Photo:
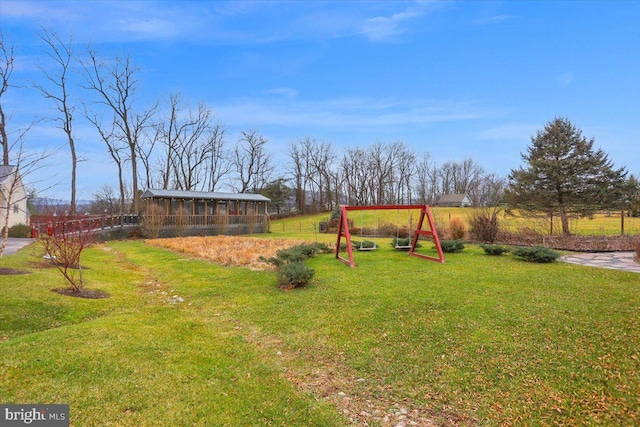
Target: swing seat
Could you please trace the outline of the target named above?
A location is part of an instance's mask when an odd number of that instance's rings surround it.
[[[368,251],[377,250],[377,245],[375,241],[372,241],[373,245],[371,246],[364,246],[364,242],[360,242],[358,246],[356,248],[357,251]]]
[[[361,247],[356,250],[360,251],[368,251],[377,250],[377,246],[375,245],[372,247]]]

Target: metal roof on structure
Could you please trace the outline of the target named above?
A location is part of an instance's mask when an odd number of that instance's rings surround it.
[[[196,191],[171,190],[159,189],[147,189],[141,196],[142,199],[149,198],[163,198],[186,199],[211,200],[249,201],[260,202],[269,202],[272,201],[268,198],[259,194],[241,193],[206,192]]]

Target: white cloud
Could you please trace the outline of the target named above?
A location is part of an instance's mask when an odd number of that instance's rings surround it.
[[[530,141],[531,136],[535,135],[539,125],[533,124],[507,124],[485,129],[479,132],[476,137],[482,140],[500,140],[523,141]]]
[[[394,13],[388,16],[378,16],[367,19],[362,23],[358,33],[366,36],[371,41],[377,42],[387,40],[404,33],[408,31],[409,24],[416,19],[421,17],[429,12],[435,2],[428,2],[417,2],[408,7],[404,11]]]
[[[352,129],[357,130],[388,127],[400,127],[408,125],[427,125],[432,123],[489,118],[493,114],[468,103],[460,102],[414,102],[407,103],[394,99],[345,98],[317,101],[295,102],[255,99],[244,99],[225,105],[219,105],[215,108],[219,118],[232,126],[268,126],[272,125],[309,128]]]
[[[573,82],[574,78],[574,76],[573,72],[566,72],[562,74],[560,74],[557,78],[557,80],[560,84],[565,85],[569,85]]]
[[[275,88],[264,91],[268,94],[270,94],[284,97],[284,98],[292,100],[297,98],[298,96],[298,92],[296,89],[292,88],[282,87],[278,87],[280,88]]]

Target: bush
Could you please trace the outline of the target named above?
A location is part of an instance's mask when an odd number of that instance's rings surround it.
[[[8,237],[17,238],[25,238],[30,237],[31,229],[32,228],[28,225],[24,224],[17,224],[9,228],[8,233]]]
[[[470,231],[471,237],[479,241],[493,243],[497,238],[499,230],[498,218],[497,215],[498,211],[494,210],[492,213],[488,210],[477,210],[470,214],[468,219],[470,226]]]
[[[331,250],[326,244],[317,242],[312,244],[300,244],[287,249],[277,251],[276,256],[268,259],[260,257],[261,260],[271,263],[278,268],[278,280],[279,286],[283,289],[291,289],[304,286],[308,283],[315,273],[315,271],[304,264],[305,260],[318,254],[331,252]]]
[[[440,242],[443,252],[448,253],[455,253],[460,252],[465,248],[463,240],[459,239],[455,239],[457,240],[445,240]]]
[[[141,224],[141,231],[144,236],[153,239],[157,239],[164,225],[166,214],[165,209],[158,205],[154,204],[151,204],[146,207],[141,216],[142,223]]]
[[[462,219],[458,218],[459,217],[455,217],[450,220],[449,226],[449,230],[451,235],[452,240],[457,240],[464,239],[466,232],[466,227]]]
[[[315,271],[303,263],[304,262],[291,262],[283,265],[279,268],[278,275],[278,283],[281,288],[286,290],[304,286],[309,282],[314,275]]]
[[[484,250],[487,255],[497,256],[501,255],[510,251],[508,247],[503,245],[481,244],[480,247]]]
[[[545,263],[550,263],[554,261],[559,257],[560,257],[560,253],[552,250],[543,246],[536,246],[532,247],[523,247],[515,249],[513,252],[514,255],[528,262]]]

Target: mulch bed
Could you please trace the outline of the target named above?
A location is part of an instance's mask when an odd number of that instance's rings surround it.
[[[10,275],[27,274],[31,274],[29,273],[31,272],[22,270],[9,268],[0,268],[0,275]]]
[[[576,235],[568,236],[559,235],[519,234],[502,232],[498,239],[498,243],[513,245],[530,246],[541,245],[555,249],[562,250],[584,252],[611,252],[634,251],[639,241],[638,236],[580,236]]]
[[[52,291],[62,295],[73,297],[91,299],[101,299],[108,298],[111,296],[107,293],[102,291],[94,290],[83,289],[79,291],[76,291],[72,289],[66,288],[61,289],[52,289]]]

